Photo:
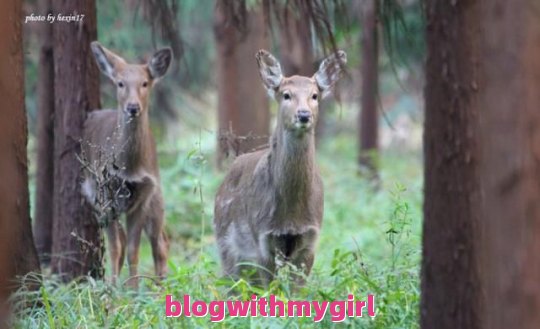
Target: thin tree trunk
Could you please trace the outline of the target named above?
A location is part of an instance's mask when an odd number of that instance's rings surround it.
[[[55,0],[53,10],[57,13],[84,13],[85,17],[83,23],[66,23],[58,22],[54,24],[54,64],[55,74],[54,85],[56,101],[55,106],[55,170],[54,209],[52,269],[54,273],[60,274],[65,281],[86,275],[97,277],[102,276],[102,243],[99,226],[87,203],[81,195],[80,178],[82,168],[77,156],[81,149],[80,141],[85,118],[88,111],[99,108],[99,82],[98,71],[90,52],[90,42],[97,38],[96,9],[94,0]]]
[[[482,328],[481,315],[482,308],[479,256],[480,222],[481,214],[479,168],[478,118],[481,107],[476,92],[479,81],[477,66],[480,60],[476,46],[480,40],[478,19],[479,5],[476,0],[468,0],[455,7],[450,2],[431,0],[426,3],[427,31],[427,52],[425,102],[424,145],[425,166],[423,248],[421,279],[421,328],[472,329]]]
[[[251,151],[267,143],[269,136],[269,124],[270,118],[268,98],[260,80],[257,66],[255,60],[255,53],[260,49],[269,48],[269,38],[265,31],[263,14],[258,11],[249,11],[247,15],[247,26],[245,34],[238,31],[226,18],[218,4],[215,11],[215,38],[217,46],[217,55],[218,111],[219,137],[218,144],[218,167],[220,167],[229,154],[237,155]]]
[[[41,43],[38,73],[38,95],[37,141],[38,145],[37,151],[36,200],[34,219],[34,230],[36,246],[42,264],[46,264],[50,262],[50,255],[52,247],[52,229],[54,174],[54,120],[54,71],[52,39],[53,29],[53,24],[43,23],[39,25],[39,35]],[[51,0],[40,0],[40,11],[44,16],[53,11]]]
[[[361,112],[359,118],[359,165],[369,171],[371,176],[377,177],[377,168],[376,164],[378,151],[378,115],[377,110],[378,88],[378,55],[379,57],[378,42],[377,15],[376,0],[366,0],[362,13],[362,66],[361,70],[362,80]]]
[[[28,134],[24,100],[24,77],[22,31],[21,26],[22,17],[21,2],[16,0],[0,1],[0,12],[4,15],[4,19],[0,20],[0,45],[0,92],[2,99],[0,114],[0,262],[0,301],[22,282],[14,280],[16,276],[23,276],[30,272],[39,272],[40,268],[36,250],[33,241],[29,210],[28,167],[26,150]],[[0,302],[0,315],[3,313],[4,304]]]
[[[483,279],[486,283],[485,328],[493,329],[506,328],[535,329],[540,327],[540,134],[540,35],[539,4],[537,0],[523,0],[513,1],[495,0],[482,3],[482,13],[479,19],[485,38],[480,56],[485,82],[479,96],[482,110],[481,132],[482,150],[482,162],[479,170],[484,189],[485,242],[483,251],[484,267]]]

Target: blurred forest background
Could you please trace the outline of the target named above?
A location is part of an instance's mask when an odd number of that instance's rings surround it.
[[[300,74],[313,75],[319,62],[331,49],[326,35],[318,36],[311,25],[299,31],[296,27],[310,24],[302,19],[300,10],[291,2],[290,8],[286,9],[285,1],[277,1],[269,23],[264,16],[260,1],[246,1],[247,14],[256,31],[242,31],[242,26],[234,27],[234,21],[223,21],[214,1],[143,1],[135,0],[111,1],[97,0],[98,40],[104,45],[134,63],[146,61],[153,51],[163,46],[171,46],[176,56],[172,73],[154,91],[150,108],[156,134],[163,143],[188,137],[201,129],[217,133],[217,117],[220,54],[219,47],[225,25],[234,29],[227,30],[241,39],[238,44],[245,45],[245,61],[237,71],[248,70],[257,73],[253,49],[266,48],[274,53],[282,62],[286,75]],[[421,139],[418,130],[422,122],[422,66],[424,54],[423,19],[419,1],[408,1],[398,4],[391,1],[382,1],[379,10],[389,22],[377,18],[379,58],[372,64],[380,73],[377,99],[378,127],[381,131],[380,142],[381,149],[419,149]],[[320,141],[337,133],[354,136],[358,133],[356,117],[360,111],[362,80],[362,20],[364,1],[341,1],[328,1],[328,12],[337,48],[346,50],[348,55],[348,76],[339,87],[339,103],[331,102],[323,105],[325,111],[321,129]],[[41,24],[24,24],[26,105],[31,135],[36,136],[38,109],[37,91]],[[116,108],[116,90],[101,76],[101,102],[103,108]],[[151,6],[166,6],[163,10],[170,10],[175,35],[169,35],[159,13]],[[39,13],[37,1],[25,0],[24,13]],[[256,74],[250,81],[258,83],[253,88],[263,90]],[[270,106],[276,105],[268,98]]]
[[[132,63],[144,63],[157,48],[171,46],[175,55],[171,72],[152,90],[150,110],[153,131],[158,140],[158,154],[166,209],[166,230],[171,242],[169,279],[164,283],[165,291],[157,289],[149,279],[140,295],[134,299],[126,292],[99,281],[89,284],[60,285],[51,276],[39,293],[52,301],[52,308],[22,310],[18,321],[21,327],[35,326],[120,327],[174,325],[163,318],[160,298],[166,293],[190,293],[193,298],[225,299],[231,283],[221,279],[212,229],[213,197],[233,156],[266,145],[275,122],[276,103],[265,94],[256,66],[254,54],[260,47],[270,50],[280,60],[286,76],[296,74],[312,76],[321,60],[334,49],[344,49],[348,56],[347,72],[333,98],[320,104],[321,115],[317,129],[318,159],[325,186],[325,217],[314,272],[301,295],[310,299],[340,299],[351,291],[361,294],[373,293],[377,295],[378,316],[375,320],[349,319],[345,323],[377,328],[412,328],[418,326],[420,245],[422,185],[423,64],[425,59],[424,22],[421,0],[256,1],[139,0],[97,1],[97,41]],[[47,195],[37,187],[39,159],[40,57],[44,50],[44,24],[24,23],[25,99],[29,129],[28,146],[30,189],[36,246],[45,265],[40,239],[47,239],[36,225],[46,213],[37,198]],[[287,282],[283,281],[262,292],[244,282],[236,283],[243,295],[275,293],[285,299],[294,297]],[[116,88],[101,74],[100,94],[102,108],[116,108]],[[145,239],[142,244],[141,274],[152,275],[151,251]],[[49,1],[24,0],[23,13],[44,13]],[[243,327],[251,323],[267,326],[265,319],[227,319],[223,327]],[[206,327],[208,319],[177,318],[186,327]],[[293,321],[310,325],[311,319],[272,319],[275,326],[284,326]],[[334,326],[326,319],[321,327]]]
[[[218,0],[214,1],[144,0],[0,0],[0,45],[0,85],[2,97],[0,116],[0,273],[0,300],[11,296],[14,328],[102,328],[165,327],[206,328],[211,325],[208,317],[164,317],[164,296],[189,294],[193,300],[248,300],[252,294],[281,299],[335,301],[353,293],[360,299],[370,292],[376,296],[376,318],[347,318],[341,323],[333,323],[328,315],[316,325],[310,317],[287,318],[229,317],[214,326],[224,328],[362,328],[535,329],[540,327],[540,239],[540,65],[540,24],[538,0],[363,0]],[[347,72],[332,100],[322,103],[316,159],[325,185],[324,219],[315,264],[305,286],[293,287],[287,278],[291,267],[284,267],[266,289],[221,276],[212,224],[214,195],[233,157],[264,146],[275,123],[276,104],[264,94],[253,55],[261,48],[268,48],[279,58],[286,74],[312,75],[319,61],[337,48],[348,52]],[[88,112],[100,107],[115,108],[114,86],[100,76],[89,46],[96,39],[131,62],[144,62],[158,47],[171,46],[176,58],[171,71],[153,91],[151,107],[152,129],[158,138],[158,154],[166,217],[166,232],[171,242],[167,278],[160,282],[152,275],[149,242],[143,240],[139,268],[142,282],[137,292],[125,286],[127,271],[122,272],[118,285],[111,284],[99,223],[81,197],[81,131]],[[85,14],[84,21],[66,23],[24,22],[27,14]],[[5,320],[4,303],[0,303],[0,321]]]

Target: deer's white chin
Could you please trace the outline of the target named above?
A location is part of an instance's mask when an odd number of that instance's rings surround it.
[[[312,126],[313,126],[312,121],[310,121],[305,123],[299,122],[301,121],[296,121],[294,124],[294,130],[299,131],[307,131],[311,130]]]
[[[297,138],[302,138],[312,133],[313,124],[311,121],[307,123],[295,122],[293,123],[288,130],[291,135],[296,137]]]
[[[141,112],[135,113],[137,114],[132,114],[126,111],[124,111],[124,117],[127,122],[131,121],[139,117]]]

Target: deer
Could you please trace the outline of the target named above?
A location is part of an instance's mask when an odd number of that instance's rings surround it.
[[[269,94],[278,104],[277,122],[267,148],[241,155],[235,159],[218,190],[215,198],[214,225],[217,245],[224,275],[236,279],[247,276],[248,281],[266,286],[275,278],[276,272],[286,264],[293,264],[304,275],[296,275],[295,281],[301,286],[311,271],[315,257],[315,250],[323,219],[323,183],[315,161],[315,128],[319,112],[319,101],[331,95],[335,85],[340,78],[347,59],[345,51],[337,51],[322,61],[316,73],[312,77],[296,76],[284,77],[278,60],[266,50],[259,50],[255,55],[263,85]]]
[[[155,272],[158,277],[163,278],[167,270],[168,239],[164,230],[164,203],[161,188],[155,141],[149,123],[149,100],[151,88],[167,73],[173,57],[171,48],[157,50],[146,64],[129,64],[121,57],[94,41],[90,46],[99,70],[116,85],[118,109],[100,109],[89,112],[83,126],[82,149],[87,164],[82,183],[82,191],[87,200],[95,207],[104,207],[103,203],[98,203],[100,197],[104,197],[107,205],[115,211],[106,212],[111,218],[107,222],[106,229],[112,273],[112,282],[115,283],[123,266],[127,247],[127,258],[129,269],[128,285],[138,287],[137,272],[141,234],[144,229],[151,243]],[[127,234],[118,219],[125,213]]]

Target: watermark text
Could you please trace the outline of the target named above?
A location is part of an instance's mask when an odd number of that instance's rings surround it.
[[[25,24],[30,23],[39,22],[48,23],[63,22],[67,23],[76,22],[83,22],[85,15],[83,14],[79,14],[75,13],[71,14],[60,14],[62,13],[54,14],[50,13],[46,15],[37,15],[33,13],[25,16]]]
[[[226,316],[233,317],[312,317],[314,322],[319,322],[329,315],[332,322],[342,322],[348,317],[361,317],[365,316],[372,317],[376,317],[375,306],[375,296],[371,294],[368,295],[366,300],[361,300],[355,299],[354,295],[349,294],[347,300],[323,301],[310,301],[294,300],[282,301],[277,299],[275,295],[270,295],[269,298],[264,297],[260,298],[253,294],[250,300],[245,301],[231,300],[222,301],[216,300],[208,302],[198,300],[192,301],[190,295],[184,295],[181,300],[175,300],[172,295],[167,295],[165,302],[165,315],[168,317],[177,317],[181,316],[190,317],[205,317],[210,316],[211,322],[220,322],[224,320]]]

